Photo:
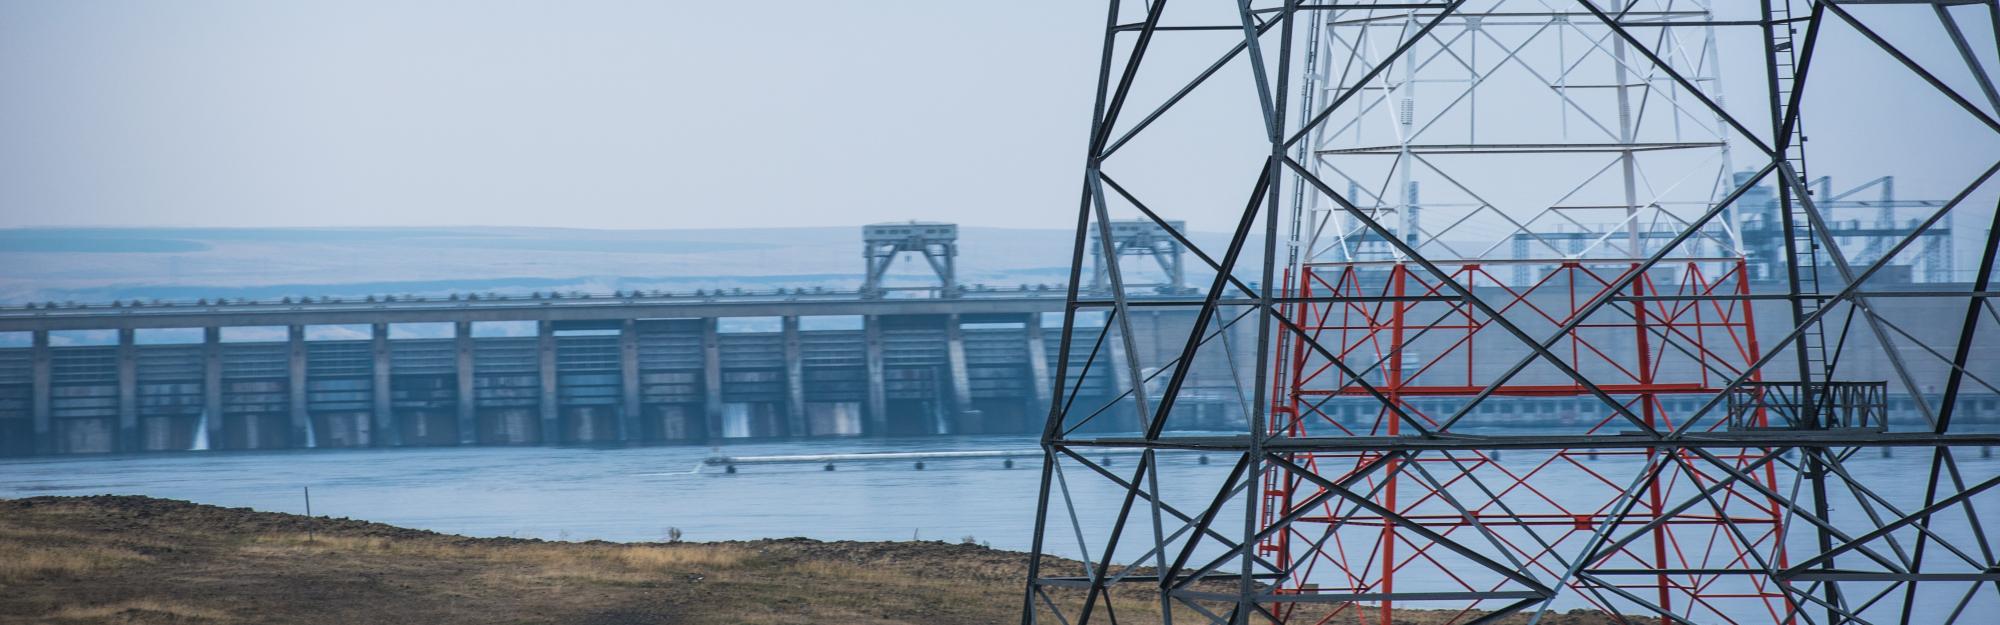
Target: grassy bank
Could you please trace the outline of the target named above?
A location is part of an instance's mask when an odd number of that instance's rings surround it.
[[[139,497],[0,499],[0,623],[299,623],[304,624],[403,623],[720,624],[1017,623],[1027,555],[963,544],[826,542],[798,539],[721,543],[633,544],[468,538],[343,519],[310,518]],[[1159,608],[1147,596],[1117,596],[1120,620],[1144,619]],[[1448,622],[1448,615],[1412,612],[1409,624]],[[1559,615],[1551,625],[1604,622],[1579,615]],[[1050,558],[1044,565],[1073,571],[1079,564]]]

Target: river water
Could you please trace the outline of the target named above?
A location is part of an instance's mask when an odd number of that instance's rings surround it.
[[[659,541],[674,527],[689,541],[714,541],[800,536],[828,540],[976,540],[1000,549],[1027,550],[1030,546],[1040,462],[1026,457],[1009,470],[999,458],[932,460],[920,471],[909,461],[841,462],[829,473],[819,464],[743,465],[733,474],[701,464],[711,453],[735,456],[1031,449],[1032,437],[981,436],[913,439],[848,439],[739,443],[720,448],[469,447],[156,454],[0,460],[0,498],[52,495],[132,494],[297,514],[305,511],[304,488],[310,487],[313,513],[458,534],[570,540]],[[1906,510],[1918,507],[1930,454],[1906,448],[1890,459],[1871,454],[1850,459],[1846,468],[1876,484],[1907,484],[1886,494]],[[1234,459],[1217,456],[1210,465],[1186,453],[1165,457],[1158,472],[1167,501],[1205,502]],[[1066,483],[1079,502],[1083,544],[1097,551],[1123,491],[1065,462]],[[1591,488],[1581,472],[1538,474],[1536,486],[1557,493]],[[1077,533],[1059,516],[1047,550],[1071,557],[1080,556]],[[1969,483],[2000,473],[2000,460],[1983,458],[1965,453],[1959,467]],[[1963,591],[1924,598],[1920,615],[1941,623]],[[1983,519],[2000,519],[2000,488],[1975,499]],[[1606,457],[1601,464],[1607,475],[1638,467],[1637,460]],[[1239,508],[1226,515],[1230,535],[1241,530]],[[1129,470],[1136,456],[1111,456],[1113,466]],[[1508,464],[1533,465],[1532,456],[1509,453]],[[1119,547],[1133,556],[1145,549],[1135,540]],[[1850,504],[1837,518],[1860,513]],[[1989,591],[1973,607],[1994,602]]]

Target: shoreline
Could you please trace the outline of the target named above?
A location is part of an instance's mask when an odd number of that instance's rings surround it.
[[[673,542],[629,543],[466,537],[363,521],[218,507],[143,496],[104,496],[0,499],[0,610],[0,623],[75,623],[423,623],[437,625],[472,623],[847,624],[1017,623],[1028,554],[936,541],[858,542],[794,538],[704,543]],[[1471,619],[1454,611],[1399,610],[1398,624],[1438,625]],[[1112,597],[1121,613],[1139,616],[1159,610],[1157,600],[1135,593]],[[1553,625],[1591,625],[1611,621],[1599,613],[1552,613],[1541,621]],[[1044,568],[1081,568],[1078,562],[1045,556]]]

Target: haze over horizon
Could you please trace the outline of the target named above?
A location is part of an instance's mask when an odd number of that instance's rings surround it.
[[[0,226],[422,226],[489,225],[625,229],[835,226],[916,218],[1012,228],[1068,223],[1094,76],[1102,7],[1043,0],[996,11],[922,3],[778,3],[751,17],[727,5],[606,2],[575,4],[404,2],[363,10],[337,2],[108,4],[0,2],[0,169]],[[1009,179],[967,196],[962,190],[991,175]]]
[[[419,0],[365,8],[321,0],[254,4],[196,0],[153,4],[0,1],[0,147],[0,227],[384,227],[495,226],[657,229],[829,226],[923,218],[984,227],[1071,228],[1101,44],[1102,4],[1042,0],[994,7],[908,0],[830,3],[781,0],[750,13],[727,5],[609,1],[553,4]],[[1813,171],[1848,186],[1888,173],[1907,197],[1948,198],[1992,149],[1965,115],[1846,32],[1832,32],[1835,49],[1805,98],[1819,128],[1875,128],[1892,119],[1900,132],[1820,136],[1813,144]],[[1123,183],[1196,230],[1228,231],[1249,172],[1216,170],[1215,160],[1267,150],[1246,101],[1196,94],[1161,121],[1184,133],[1168,143],[1122,153],[1115,169]],[[1756,106],[1762,81],[1758,49],[1740,30],[1722,33],[1720,82],[1736,108]],[[1934,22],[1886,17],[1875,26],[1915,56],[1948,59],[1952,51]],[[1150,53],[1206,62],[1232,45],[1227,33],[1212,39],[1164,38]],[[1147,74],[1134,107],[1148,109],[1191,76]],[[1897,151],[1887,134],[1936,136],[1918,154]],[[1205,5],[1177,5],[1173,20],[1213,23]],[[1965,71],[1937,62],[1940,79],[1975,94]],[[1991,61],[1992,33],[1971,29],[1972,45]],[[1216,74],[1218,81],[1249,81],[1245,62]],[[1750,3],[1719,3],[1718,18],[1738,18]],[[1513,171],[1470,183],[1506,187]],[[1502,95],[1487,105],[1530,106],[1530,101]],[[1876,74],[1893,82],[1865,85],[1849,78]]]

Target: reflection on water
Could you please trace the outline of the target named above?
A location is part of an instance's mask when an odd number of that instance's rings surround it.
[[[46,495],[135,494],[278,512],[303,512],[302,487],[311,487],[314,512],[455,534],[577,540],[658,541],[678,527],[687,540],[707,541],[799,536],[831,540],[959,540],[967,535],[1000,549],[1029,549],[1040,463],[1032,458],[1017,460],[1010,470],[1000,458],[929,460],[920,472],[908,461],[839,464],[831,473],[816,464],[744,465],[733,475],[712,467],[695,470],[715,450],[699,447],[598,448],[476,447],[244,452],[15,459],[0,462],[0,498]],[[925,451],[960,451],[1033,448],[1034,438],[983,436],[915,439],[845,439],[732,444],[720,451],[733,456]],[[1058,508],[1047,547],[1050,552],[1076,557],[1079,542],[1098,552],[1122,498],[1122,491],[1076,464],[1064,463],[1065,484],[1075,499],[1082,535],[1068,529],[1069,508]],[[1905,510],[1920,507],[1921,486],[1929,468],[1929,453],[1907,448],[1886,459],[1872,452],[1850,459],[1847,469],[1868,479]],[[1159,470],[1163,499],[1196,508],[1211,497],[1234,462],[1225,457],[1203,465],[1195,454],[1166,455]],[[1966,453],[1959,464],[1968,483],[2000,473],[2000,461]],[[1930,600],[1920,597],[1917,613],[1940,623],[1962,594]],[[1537,477],[1537,487],[1552,492],[1588,490],[1592,485],[1559,483],[1582,474],[1550,474]],[[1638,460],[1609,456],[1588,465],[1610,475],[1633,473]],[[1135,536],[1120,545],[1121,560],[1144,553],[1150,536]],[[2000,497],[1976,498],[1982,519],[2000,519]],[[1858,506],[1844,501],[1834,516],[1865,528]],[[1508,452],[1504,463],[1524,467],[1536,464],[1536,453]],[[1114,455],[1113,467],[1129,470],[1135,458]],[[1801,549],[1811,535],[1800,530],[1791,541]],[[1241,519],[1240,505],[1222,518]],[[1950,592],[1941,585],[1923,593]]]

